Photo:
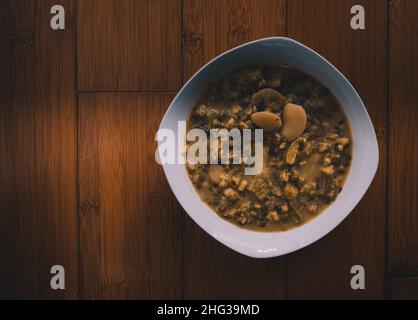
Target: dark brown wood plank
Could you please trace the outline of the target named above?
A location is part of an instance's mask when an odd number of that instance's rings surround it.
[[[75,298],[78,293],[77,229],[76,200],[76,118],[74,56],[73,37],[71,23],[74,13],[74,2],[69,0],[39,1],[0,1],[0,173],[0,298]],[[50,7],[56,4],[64,5],[66,12],[67,30],[54,32],[50,27]],[[57,264],[64,266],[66,274],[65,290],[52,290],[50,286],[50,268]]]
[[[183,52],[184,76],[186,81],[194,72],[215,56],[229,49],[249,41],[261,38],[272,36],[285,35],[286,17],[286,1],[282,0],[214,0],[210,1],[198,0],[183,0],[183,41],[184,47]]]
[[[261,260],[249,258],[236,253],[222,245],[202,231],[185,213],[183,242],[184,252],[184,290],[185,298],[215,298],[220,299],[243,298],[283,298],[285,291],[285,279],[284,258]],[[215,56],[232,47],[251,40],[264,37],[285,34],[285,1],[269,0],[218,0],[214,1],[198,0],[183,0],[184,79],[188,78],[201,66]]]
[[[389,299],[398,300],[418,300],[418,277],[405,277],[403,278],[388,278],[388,289],[389,293],[388,295]]]
[[[78,89],[84,91],[173,91],[178,89],[180,85],[180,23],[181,19],[180,0],[90,0],[88,1],[79,1],[78,10]]]
[[[418,2],[413,0],[392,1],[390,9],[390,70],[389,141],[389,178],[388,247],[388,258],[389,272],[393,275],[418,275],[418,145],[418,128],[417,124],[418,114],[418,59]]]
[[[155,147],[154,136],[163,115],[173,96],[156,94],[82,94],[79,99],[79,135],[80,231],[80,276],[81,282],[80,293],[82,298],[180,298],[182,289],[181,266],[181,219],[180,208],[170,190],[161,167],[157,164],[154,158]]]
[[[314,0],[310,1],[294,0],[288,2],[288,35],[306,44],[323,55],[345,74],[360,94],[372,119],[378,137],[380,156],[378,172],[369,190],[356,208],[344,222],[328,235],[314,244],[288,257],[288,298],[382,298],[384,294],[385,231],[386,195],[386,152],[387,148],[386,129],[387,47],[387,2],[383,0],[358,0],[354,1],[330,0]],[[353,31],[350,26],[350,7],[356,4],[364,5],[366,13],[366,30]],[[358,264],[364,266],[366,274],[366,290],[352,290],[350,286],[350,268]]]

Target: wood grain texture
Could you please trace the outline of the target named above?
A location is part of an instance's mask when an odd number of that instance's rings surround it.
[[[185,214],[183,239],[184,255],[183,263],[184,273],[184,292],[185,298],[207,298],[228,299],[235,298],[276,299],[284,297],[285,289],[285,279],[284,258],[258,260],[246,257],[232,251],[219,243],[204,232]],[[230,0],[226,1],[184,0],[183,5],[184,79],[186,79],[202,65],[215,56],[230,48],[251,40],[268,36],[281,35],[285,34],[285,1],[269,0]]]
[[[292,299],[297,298],[382,298],[384,294],[386,186],[386,158],[387,154],[386,123],[387,53],[387,3],[383,0],[354,1],[330,0],[314,0],[308,1],[294,0],[288,2],[288,35],[306,44],[324,56],[345,74],[360,94],[372,119],[378,138],[380,155],[379,168],[372,184],[365,196],[346,220],[327,236],[307,248],[288,256],[288,297]],[[350,7],[356,4],[364,5],[366,13],[366,30],[353,31],[350,27]],[[366,273],[366,290],[352,290],[350,286],[350,268],[358,264],[364,266]]]
[[[78,12],[78,88],[82,91],[173,91],[179,89],[180,83],[180,23],[181,19],[180,0],[89,0],[87,1],[79,1]]]
[[[418,300],[418,277],[406,277],[402,278],[388,278],[388,292],[389,290],[388,298],[395,300]]]
[[[183,0],[183,50],[184,80],[186,80],[196,71],[207,62],[219,54],[229,49],[249,41],[270,36],[285,35],[286,19],[286,1],[282,0],[214,0],[210,1],[200,0]]]
[[[80,236],[80,293],[82,298],[122,298],[126,299],[141,298],[180,298],[182,289],[181,264],[181,218],[179,206],[172,195],[161,168],[155,161],[154,154],[156,147],[154,136],[163,115],[173,96],[154,94],[105,94],[81,94],[79,101],[79,130]]]
[[[417,106],[418,42],[418,1],[411,0],[89,0],[0,0],[0,298],[79,298],[89,299],[112,298],[255,298],[382,298],[384,294],[385,246],[387,242],[389,276],[386,280],[386,297],[393,299],[418,299],[418,151]],[[180,207],[171,192],[161,169],[154,161],[154,133],[173,95],[156,93],[176,90],[202,65],[227,49],[248,41],[269,36],[286,34],[286,28],[289,36],[303,42],[325,56],[345,74],[359,92],[370,114],[378,135],[380,158],[378,172],[369,191],[347,220],[328,235],[311,246],[285,257],[259,260],[248,258],[229,250],[201,230]],[[66,31],[52,31],[49,25],[50,7],[56,4],[65,5],[67,27]],[[366,8],[366,31],[350,30],[350,7],[357,3]],[[357,263],[366,268],[366,291],[350,289],[350,267]],[[55,264],[64,265],[66,273],[66,291],[50,289],[50,267]],[[76,89],[82,91],[150,91],[155,93],[80,93],[77,119]],[[384,234],[387,209],[387,240]]]
[[[0,298],[77,298],[78,288],[76,191],[76,116],[73,36],[71,26],[74,10],[74,3],[68,0],[40,1],[0,1],[0,186]],[[53,31],[50,27],[50,7],[55,4],[65,5],[68,28],[64,31]],[[50,284],[50,268],[57,264],[64,266],[66,273],[66,290],[52,290]]]
[[[417,124],[418,114],[418,81],[417,77],[418,71],[418,22],[417,18],[418,10],[418,2],[411,0],[391,1],[390,14],[390,65],[389,130],[389,177],[388,258],[389,272],[393,275],[418,275],[418,142],[418,128]]]

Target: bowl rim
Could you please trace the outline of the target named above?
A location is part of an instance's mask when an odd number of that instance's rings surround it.
[[[357,101],[365,116],[367,123],[372,129],[370,133],[371,150],[367,152],[372,160],[365,180],[366,182],[361,184],[355,195],[346,207],[346,212],[326,223],[328,224],[319,230],[315,230],[314,234],[299,242],[279,250],[274,249],[260,250],[239,244],[223,232],[218,232],[214,229],[210,230],[199,216],[199,212],[191,209],[189,202],[177,189],[173,173],[172,165],[162,164],[163,170],[170,186],[179,203],[191,218],[196,223],[207,233],[226,246],[235,251],[244,255],[255,258],[267,258],[284,255],[301,249],[315,242],[329,233],[345,220],[363,197],[370,186],[377,171],[379,160],[379,149],[376,135],[374,127],[366,108],[361,98],[353,86],[348,80],[336,67],[320,54],[307,46],[291,38],[281,36],[279,37],[268,37],[250,41],[230,49],[218,55],[199,68],[182,87],[177,94],[166,111],[160,123],[159,129],[166,128],[165,124],[171,115],[172,110],[176,105],[188,87],[198,76],[203,71],[211,67],[211,64],[234,52],[246,47],[269,42],[289,42],[307,51],[321,60],[338,76]],[[242,228],[220,217],[201,200],[199,200],[211,210],[213,215],[217,219],[234,227],[250,235],[257,233],[260,239],[264,238],[268,242],[268,235],[289,234],[302,229],[334,206],[335,202],[328,206],[326,209],[313,219],[300,226],[284,231],[275,232],[255,231]]]

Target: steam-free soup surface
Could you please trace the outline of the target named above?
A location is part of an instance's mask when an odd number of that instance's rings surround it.
[[[285,66],[249,66],[232,72],[216,83],[210,84],[207,92],[192,111],[188,123],[188,129],[199,128],[209,133],[210,129],[218,128],[233,129],[263,129],[263,168],[261,173],[256,175],[244,175],[244,168],[248,166],[246,163],[222,165],[219,157],[218,164],[187,164],[187,169],[191,180],[202,200],[208,204],[215,213],[235,224],[260,231],[280,231],[299,226],[321,213],[325,208],[337,198],[342,189],[351,161],[351,136],[348,121],[339,103],[327,88],[308,75],[296,69]]]

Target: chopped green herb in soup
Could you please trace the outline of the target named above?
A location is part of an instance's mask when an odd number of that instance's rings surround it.
[[[259,175],[244,175],[245,164],[219,164],[198,164],[187,164],[188,175],[200,196],[218,215],[240,226],[262,231],[275,231],[286,230],[303,224],[319,214],[336,199],[343,187],[344,181],[350,166],[352,140],[349,125],[340,104],[328,89],[308,75],[296,69],[284,66],[253,66],[235,70],[216,83],[211,84],[207,92],[193,109],[187,124],[188,129],[199,128],[208,131],[215,128],[236,129],[263,129],[263,169]]]

